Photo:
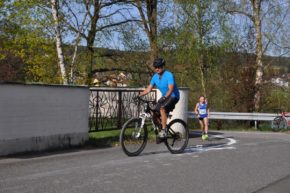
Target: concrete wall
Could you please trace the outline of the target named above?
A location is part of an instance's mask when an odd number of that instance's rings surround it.
[[[5,155],[23,152],[35,151],[39,151],[47,149],[52,149],[81,144],[88,139],[88,115],[89,93],[89,89],[84,87],[55,86],[41,85],[4,84],[0,84],[0,155]]]
[[[180,96],[180,98],[178,102],[175,107],[175,109],[169,114],[173,114],[172,115],[171,119],[168,119],[167,122],[168,123],[173,120],[176,119],[181,119],[186,123],[187,123],[188,115],[188,102],[189,92],[189,88],[181,88],[183,87],[179,88]],[[178,124],[176,124],[170,128],[174,129],[173,130],[182,132],[184,131],[182,125]],[[158,89],[157,94],[157,100],[161,97],[161,93]]]

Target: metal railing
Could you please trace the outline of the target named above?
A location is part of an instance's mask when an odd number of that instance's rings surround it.
[[[255,128],[257,128],[257,121],[273,121],[275,117],[279,116],[278,115],[277,113],[246,113],[228,112],[210,112],[210,116],[209,117],[210,119],[223,120],[243,120],[254,121],[255,123]],[[192,112],[188,112],[188,118],[197,118],[196,115]]]
[[[89,124],[90,132],[95,131],[114,129],[120,129],[125,121],[131,117],[136,116],[140,113],[141,107],[134,102],[132,98],[140,93],[145,88],[112,88],[97,87],[93,88],[90,88],[89,114]],[[146,99],[151,100],[156,100],[157,95],[156,90],[154,90],[146,96]]]
[[[210,119],[230,120],[242,120],[261,121],[272,121],[277,115],[278,114],[272,113],[245,113],[227,112],[210,112]],[[189,112],[188,113],[188,118],[196,118],[196,115],[193,114],[195,113]]]

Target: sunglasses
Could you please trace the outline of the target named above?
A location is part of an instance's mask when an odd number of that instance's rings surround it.
[[[160,69],[164,67],[160,66],[158,67],[153,67],[156,69]]]

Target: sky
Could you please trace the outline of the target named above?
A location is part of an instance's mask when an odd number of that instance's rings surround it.
[[[98,33],[96,38],[95,45],[97,47],[104,47],[114,49],[125,50],[124,44],[121,38],[122,34],[116,30],[114,33],[111,33],[111,36],[104,35],[104,33]],[[238,14],[231,17],[232,27],[237,35],[244,44],[251,47],[251,43],[247,37],[249,31],[245,30],[250,20],[244,16],[238,15]],[[174,20],[176,20],[176,12],[169,11],[165,12],[164,16],[158,18],[160,23],[175,24]],[[139,18],[139,14],[137,8],[130,8],[129,11],[123,12],[123,15],[118,14],[111,19],[115,21],[119,21],[123,17],[127,17],[130,15],[136,18]],[[75,19],[72,15],[71,18],[75,22],[77,19],[80,24],[82,20],[84,15],[84,8],[76,5],[72,5],[71,7],[77,14]],[[286,25],[286,30],[280,32],[280,36],[290,37],[290,15],[289,9],[285,11],[289,13],[284,20],[284,25]],[[273,44],[271,47],[270,45],[266,54],[269,55],[274,55],[278,56],[286,52],[284,48],[284,50]],[[139,28],[136,35],[140,38],[140,41],[147,41],[148,42],[146,34],[143,29]],[[286,38],[286,40],[280,39],[275,40],[275,43],[280,44],[284,44],[283,46],[289,48],[290,40]],[[71,42],[75,39],[75,35],[69,34],[64,37],[65,42]],[[266,29],[270,27],[276,28],[275,27],[272,22],[263,22],[262,29]],[[117,6],[113,6],[102,13],[106,14],[114,12],[119,8]],[[80,44],[84,46],[87,45],[83,38]],[[171,3],[171,5],[169,5],[169,9],[174,10]],[[271,14],[269,11],[269,21],[271,21]],[[254,47],[250,50],[254,53]],[[102,21],[103,25],[106,21]],[[290,56],[289,52],[286,56]],[[129,8],[127,7],[121,7],[124,8]],[[285,1],[280,0],[285,3]],[[108,38],[103,38],[106,36]],[[265,45],[267,42],[265,40]],[[267,16],[264,17],[267,19]],[[264,36],[267,34],[263,34]]]

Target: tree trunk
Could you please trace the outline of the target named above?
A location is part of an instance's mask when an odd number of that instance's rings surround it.
[[[74,74],[74,72],[75,62],[78,50],[78,46],[81,39],[81,34],[87,17],[88,14],[87,11],[84,17],[80,27],[77,34],[76,41],[75,39],[74,51],[71,64],[70,75],[70,83],[73,84],[75,79]]]
[[[74,51],[71,64],[70,73],[70,84],[74,84],[74,78],[75,80],[74,75],[74,68],[76,57],[78,50],[78,42],[79,44],[78,40],[74,47]]]
[[[66,85],[68,84],[65,68],[65,62],[62,47],[62,39],[61,35],[59,22],[58,15],[58,0],[51,0],[52,13],[54,21],[55,34],[56,42],[56,46],[59,63],[60,68],[61,72],[62,80],[63,80],[63,84]]]
[[[254,103],[254,107],[256,112],[260,111],[261,105],[260,107],[261,95],[261,89],[263,82],[263,70],[262,55],[263,51],[262,42],[261,23],[260,13],[261,7],[261,0],[252,0],[252,2],[254,13],[255,36],[256,40],[256,71],[255,86]]]
[[[253,23],[255,27],[255,31],[256,49],[255,53],[256,59],[255,63],[256,74],[255,79],[254,102],[253,107],[256,112],[259,112],[261,108],[260,104],[261,102],[261,89],[263,82],[263,66],[262,57],[263,53],[262,36],[262,29],[261,24],[262,26],[260,11],[261,13],[261,4],[262,0],[248,0],[251,4],[253,10],[253,14],[250,14],[246,11],[242,11],[238,9],[232,10],[225,10],[229,13],[234,13],[241,14],[249,18]],[[226,3],[227,5],[227,0]]]
[[[141,0],[135,0],[136,6],[138,9],[144,28],[144,29],[149,40],[150,46],[149,66],[148,67],[153,64],[154,60],[158,57],[158,53],[157,36],[157,0],[146,0],[146,11],[147,17],[146,19],[145,14],[143,10]]]
[[[206,97],[206,81],[205,83],[206,72],[205,55],[204,56],[205,51],[205,47],[204,42],[203,40],[206,34],[205,33],[204,27],[203,24],[203,11],[201,2],[197,2],[196,7],[197,5],[197,21],[198,27],[197,25],[198,31],[198,42],[199,50],[198,63],[200,70],[200,75],[202,90],[204,96]]]
[[[100,6],[99,1],[94,1],[94,5],[93,7],[94,9],[93,14],[91,17],[91,25],[88,34],[87,39],[86,37],[87,43],[87,49],[89,50],[90,56],[90,63],[87,69],[87,79],[86,83],[89,85],[91,85],[92,77],[93,64],[94,52],[94,44],[97,31],[97,23],[99,19],[100,10]]]
[[[148,15],[150,31],[151,31],[150,36],[151,34],[150,41],[150,64],[153,64],[154,60],[158,57],[158,53],[157,36],[157,0],[149,0],[148,3],[147,7],[148,11],[147,10]]]
[[[150,41],[150,62],[148,63],[153,64],[154,60],[158,57],[158,51],[157,38],[155,37],[156,38],[152,38],[154,39]],[[157,37],[157,32],[156,35]]]
[[[201,81],[202,91],[204,96],[206,97],[206,89],[205,76],[205,72],[204,59],[204,55],[202,54],[201,53],[198,59],[198,62],[200,70],[200,73],[201,77],[200,75]]]

